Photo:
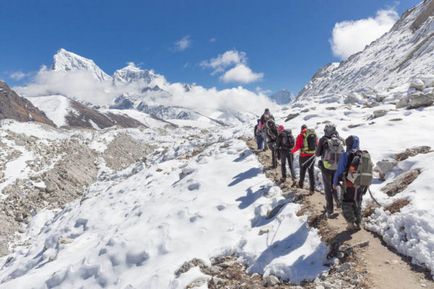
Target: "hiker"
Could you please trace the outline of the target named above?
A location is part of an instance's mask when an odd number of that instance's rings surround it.
[[[342,209],[344,217],[348,224],[347,229],[349,230],[360,229],[362,220],[361,211],[362,198],[368,189],[372,182],[372,171],[373,165],[369,153],[366,151],[361,151],[359,147],[359,138],[356,136],[350,136],[345,140],[346,146],[346,152],[342,153],[339,159],[338,167],[333,180],[334,189],[336,189],[341,181],[343,184],[343,194]]]
[[[271,119],[272,120],[274,121],[275,120],[273,115],[271,114],[269,109],[267,108],[266,108],[260,119],[260,124],[261,122],[262,127],[264,127],[267,121]]]
[[[299,187],[303,188],[305,176],[307,171],[309,175],[310,193],[312,194],[314,193],[315,185],[314,167],[315,159],[315,155],[317,144],[317,137],[315,131],[312,129],[308,129],[306,125],[302,125],[300,134],[297,137],[295,147],[291,151],[292,155],[299,150],[301,150],[299,158],[300,172]]]
[[[266,121],[265,125],[265,129],[267,137],[266,136],[267,144],[268,148],[271,150],[272,156],[272,163],[271,167],[274,168],[278,167],[277,166],[277,156],[276,143],[278,135],[277,128],[275,124],[273,119],[270,119]]]
[[[283,183],[286,181],[286,162],[288,162],[289,169],[291,176],[294,185],[296,181],[295,177],[295,173],[293,165],[293,155],[290,150],[295,146],[295,141],[293,136],[291,130],[285,130],[284,125],[279,125],[277,129],[278,133],[276,144],[277,149],[280,155],[281,165],[281,174],[282,176],[280,181]]]
[[[256,141],[257,145],[257,149],[260,151],[263,151],[264,149],[264,138],[263,129],[260,129],[260,118],[259,120],[258,118],[257,123],[254,128],[254,134]]]
[[[274,121],[274,116],[271,114],[269,109],[267,108],[266,108],[260,119],[258,127],[261,133],[263,138],[264,144],[263,150],[266,151],[268,147],[265,144],[265,143],[268,138],[266,128],[266,124],[268,120],[270,120]]]
[[[316,152],[316,156],[321,158],[318,164],[318,166],[322,174],[326,203],[326,215],[328,218],[332,216],[334,212],[333,198],[336,203],[336,207],[341,207],[340,201],[338,197],[337,192],[333,187],[333,177],[338,167],[339,157],[344,151],[344,140],[339,135],[334,124],[327,124],[324,129],[324,136],[320,138]]]

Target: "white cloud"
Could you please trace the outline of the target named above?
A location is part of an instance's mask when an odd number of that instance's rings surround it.
[[[336,23],[332,32],[332,37],[330,41],[332,50],[334,55],[342,59],[346,59],[353,54],[363,50],[365,46],[377,39],[390,30],[399,17],[397,12],[393,9],[386,10],[379,10],[375,17],[370,17],[365,19],[345,21]]]
[[[263,78],[264,73],[257,73],[253,72],[250,68],[243,64],[237,64],[236,66],[230,69],[223,74],[220,78],[222,82],[228,83],[232,82],[237,83],[241,83],[245,84],[254,82],[259,80]]]
[[[209,60],[203,61],[201,62],[201,66],[206,68],[210,68],[214,69],[213,74],[220,72],[222,72],[227,68],[231,66],[241,64],[241,63],[245,64],[247,61],[246,53],[244,52],[239,52],[236,50],[229,50],[221,54],[216,57]]]
[[[216,42],[218,40],[214,37],[213,37],[209,39],[209,42],[212,43]]]
[[[14,72],[10,74],[9,73],[9,78],[13,80],[18,81],[28,77],[32,74],[31,73],[27,73],[20,71],[16,71]]]
[[[180,40],[176,41],[174,45],[175,45],[175,51],[183,51],[190,47],[191,47],[192,42],[191,37],[187,35],[187,36],[182,37]]]
[[[229,83],[229,82],[246,84],[257,81],[263,78],[264,74],[254,72],[247,64],[247,56],[245,52],[240,52],[236,50],[229,50],[214,58],[201,62],[201,66],[205,68],[209,68],[213,69],[212,75],[219,73],[222,73],[220,79],[222,82]]]
[[[43,67],[31,81],[27,85],[13,88],[22,95],[30,98],[39,96],[59,94],[89,103],[100,105],[107,105],[111,104],[114,98],[123,94],[138,96],[142,95],[143,83],[131,83],[124,85],[114,86],[111,80],[101,81],[95,79],[92,73],[87,71],[69,71],[65,72],[53,71]],[[189,91],[186,91],[183,83],[168,83],[163,77],[157,84],[168,93],[146,95],[144,99],[150,105],[163,105],[188,107],[205,113],[210,110],[235,111],[258,113],[262,111],[264,107],[275,107],[264,93],[251,91],[241,87],[219,90],[215,88],[207,88],[197,85],[193,85]]]

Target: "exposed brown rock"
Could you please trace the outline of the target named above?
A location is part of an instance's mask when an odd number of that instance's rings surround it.
[[[421,171],[420,169],[413,169],[415,170],[408,171],[402,174],[397,178],[393,181],[384,186],[384,187],[380,189],[389,196],[394,196],[399,193],[403,191],[420,175]]]
[[[44,112],[41,111],[37,108],[29,101],[25,98],[21,97],[14,91],[4,82],[0,81],[0,119],[13,119],[21,122],[34,121],[47,124],[52,126],[56,125],[49,119],[48,119]]]
[[[110,113],[105,114],[100,112],[97,110],[92,108],[71,99],[71,106],[75,111],[70,113],[65,117],[67,122],[70,127],[77,127],[93,129],[95,128],[94,125],[101,129],[111,127],[117,125],[125,128],[145,126],[145,125],[138,121],[132,118],[125,115]]]
[[[409,157],[413,157],[419,154],[426,154],[432,151],[430,146],[418,146],[416,147],[415,147],[407,149],[403,152],[399,153],[395,155],[395,160],[400,161],[402,161],[408,159]]]

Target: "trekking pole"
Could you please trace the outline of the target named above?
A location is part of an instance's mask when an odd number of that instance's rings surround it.
[[[303,167],[310,161],[316,157],[314,154],[313,156],[309,158],[309,159],[302,163],[302,167]]]
[[[382,207],[382,206],[374,197],[369,187],[368,186],[368,190],[370,195],[373,200],[378,206]]]

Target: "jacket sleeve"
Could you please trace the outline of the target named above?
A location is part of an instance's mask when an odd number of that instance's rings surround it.
[[[295,153],[296,152],[300,149],[301,149],[303,141],[303,136],[300,134],[299,134],[296,139],[296,143],[294,147],[291,151],[291,153]]]
[[[347,164],[348,158],[348,154],[345,152],[340,155],[340,156],[337,170],[334,175],[333,180],[333,185],[337,186],[342,177],[345,172],[345,171]]]

